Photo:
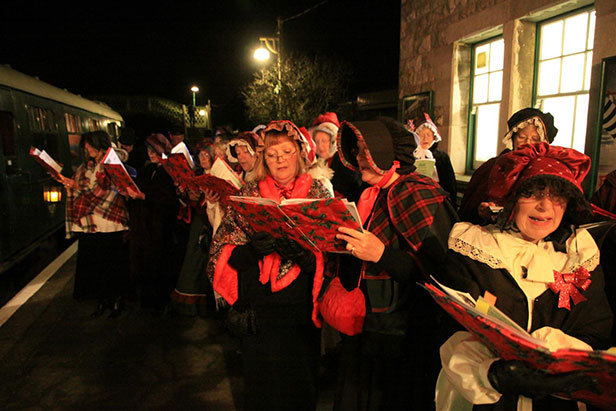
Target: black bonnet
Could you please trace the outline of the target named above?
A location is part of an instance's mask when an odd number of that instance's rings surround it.
[[[383,173],[390,169],[395,161],[400,162],[400,168],[396,171],[400,174],[407,174],[415,171],[413,152],[416,148],[414,133],[410,132],[400,123],[390,117],[378,117],[372,121],[343,122],[338,132],[338,149],[341,160],[348,168],[358,170],[356,155],[357,144],[359,140],[364,141],[368,148],[368,161],[375,167]]]

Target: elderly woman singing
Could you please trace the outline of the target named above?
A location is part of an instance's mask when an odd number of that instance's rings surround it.
[[[604,278],[599,263],[599,249],[587,231],[576,227],[591,217],[589,206],[585,199],[580,184],[590,168],[590,158],[572,149],[551,146],[543,142],[523,146],[498,158],[491,172],[489,192],[492,201],[505,206],[497,224],[483,227],[469,223],[456,223],[449,237],[449,259],[441,278],[448,286],[468,292],[476,298],[487,291],[497,297],[495,306],[535,337],[544,340],[552,351],[560,348],[595,349],[607,348],[612,322],[612,314],[604,290]],[[441,347],[442,373],[437,386],[437,409],[460,409],[462,402],[484,409],[577,409],[577,403],[550,396],[591,388],[592,382],[586,376],[574,373],[552,374],[531,368],[524,363],[497,358],[479,341],[466,332],[457,332]],[[571,279],[579,277],[586,281],[565,284]],[[568,298],[570,287],[574,287],[576,298]]]
[[[245,408],[264,410],[283,409],[310,410],[316,407],[316,377],[319,355],[319,332],[310,319],[316,319],[313,303],[320,288],[323,272],[323,258],[321,254],[306,250],[293,241],[274,237],[264,232],[256,232],[247,218],[228,207],[211,246],[208,272],[216,292],[236,308],[249,306],[254,314],[255,329],[253,334],[243,336],[241,342],[245,387]],[[262,197],[279,202],[284,199],[299,198],[325,198],[330,196],[322,184],[304,172],[309,144],[299,129],[291,121],[272,121],[262,132],[264,148],[255,168],[255,180],[246,184],[241,191],[242,196]]]

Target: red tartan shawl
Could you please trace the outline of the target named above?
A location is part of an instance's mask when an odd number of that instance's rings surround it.
[[[387,228],[384,223],[388,216],[395,230],[402,236],[415,252],[418,251],[433,222],[435,208],[447,198],[447,194],[430,178],[414,173],[400,176],[392,185],[387,192],[387,210],[380,206],[374,210],[368,229],[378,237],[383,236]]]
[[[421,246],[424,238],[429,234],[437,207],[447,198],[447,194],[431,179],[415,173],[400,176],[387,190],[382,192],[376,202],[366,228],[379,238],[387,246],[394,244],[398,235],[410,246],[409,255],[417,252]],[[380,269],[377,264],[369,262],[363,262],[360,275],[366,280],[389,280],[393,281],[386,271]],[[372,300],[371,312],[385,312],[392,308],[391,303],[383,303],[381,307],[375,307],[381,303]]]
[[[77,188],[68,190],[66,211],[69,224],[75,224],[82,226],[81,219],[90,215],[96,214],[105,219],[113,222],[126,225],[128,222],[128,212],[124,200],[105,172],[101,163],[94,165],[82,164],[77,170],[74,176],[75,183],[77,184]],[[96,227],[88,220],[87,227],[83,227],[86,232],[96,232]],[[89,178],[85,175],[88,169],[96,174]],[[91,177],[96,180],[94,185],[91,184]]]
[[[238,275],[236,270],[227,263],[235,246],[247,243],[254,232],[250,226],[250,222],[239,215],[231,208],[227,206],[223,221],[216,234],[210,252],[210,261],[208,265],[208,275],[213,284],[214,290],[230,304],[234,304],[238,298]],[[330,196],[324,187],[317,180],[313,180],[309,174],[302,174],[290,186],[280,187],[269,177],[261,181],[246,184],[239,195],[250,196],[259,196],[279,202],[284,193],[289,198],[326,198]],[[290,261],[282,260],[278,253],[272,253],[259,262],[260,274],[259,280],[263,284],[269,282],[273,292],[282,290],[294,281],[301,271],[300,267]],[[322,323],[318,317],[318,304],[317,299],[323,280],[324,259],[322,253],[315,253],[316,261],[316,267],[312,293],[313,307],[312,320],[319,327]]]

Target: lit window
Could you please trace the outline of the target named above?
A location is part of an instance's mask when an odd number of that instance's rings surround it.
[[[472,88],[471,105],[471,112],[474,119],[473,126],[470,131],[471,137],[474,142],[473,163],[471,168],[476,168],[483,162],[495,156],[497,150],[500,106],[502,95],[503,72],[504,40],[500,38],[473,46]]]
[[[78,116],[72,114],[66,113],[65,114],[65,122],[68,134],[69,133],[80,133],[80,122]]]
[[[593,44],[594,38],[595,10],[588,10],[539,24],[539,30],[538,71],[535,100],[542,111],[551,113],[555,119],[555,125],[559,130],[553,144],[561,146],[570,147],[583,152],[585,144]]]

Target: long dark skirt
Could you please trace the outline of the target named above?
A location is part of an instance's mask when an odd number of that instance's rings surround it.
[[[75,275],[73,297],[77,299],[85,299],[110,300],[121,296],[127,284],[129,272],[128,247],[125,241],[125,230],[116,232],[106,233],[79,234],[79,242]]]
[[[208,258],[208,244],[211,238],[211,228],[209,224],[208,218],[205,213],[193,212],[185,255],[176,286],[171,295],[171,304],[174,310],[179,313],[185,315],[206,315],[209,306],[213,308],[213,293],[208,279],[205,270]],[[204,248],[202,241],[206,243]]]
[[[319,357],[319,331],[311,324],[306,324],[289,326],[285,325],[275,326],[271,324],[257,326],[259,330],[257,335],[243,338],[241,343],[244,370],[245,410],[314,410],[316,406],[317,392],[316,376],[318,371]]]

